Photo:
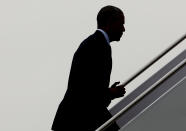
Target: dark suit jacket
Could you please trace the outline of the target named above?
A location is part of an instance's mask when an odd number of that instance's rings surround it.
[[[58,131],[58,130],[63,131],[67,130],[68,131],[74,130],[87,131],[92,131],[96,129],[109,119],[111,115],[107,108],[111,101],[111,97],[108,86],[109,88],[110,77],[112,66],[111,47],[106,41],[103,34],[97,30],[93,35],[90,36],[82,42],[77,50],[74,55],[71,67],[68,84],[68,88],[65,95],[63,100],[60,104],[55,117],[52,127],[52,129]],[[115,131],[119,128],[115,125],[109,129]]]

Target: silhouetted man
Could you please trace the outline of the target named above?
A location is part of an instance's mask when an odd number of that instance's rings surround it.
[[[109,89],[110,76],[112,67],[112,63],[111,50],[110,42],[115,41],[119,41],[122,35],[125,30],[124,25],[125,21],[123,12],[119,8],[112,6],[107,6],[102,8],[99,12],[97,16],[97,20],[98,28],[95,33],[90,36],[82,42],[77,50],[74,54],[70,72],[68,84],[68,88],[65,95],[63,100],[59,106],[52,126],[52,130],[57,131],[94,131],[105,122],[112,117],[110,113],[107,108],[111,101],[115,98],[124,96],[125,92],[125,88],[116,81]],[[116,131],[120,128],[115,123],[106,130],[108,131]]]

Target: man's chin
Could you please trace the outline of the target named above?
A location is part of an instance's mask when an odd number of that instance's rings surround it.
[[[120,41],[120,40],[122,36],[122,33],[117,39],[116,41]]]
[[[123,35],[118,35],[118,37],[115,37],[113,41],[120,41],[120,40],[122,36]]]
[[[116,40],[117,42],[120,41],[121,37],[118,37]]]

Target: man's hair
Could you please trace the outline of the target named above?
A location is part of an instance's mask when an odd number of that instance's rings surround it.
[[[102,8],[101,9],[98,13],[97,18],[97,22],[98,28],[103,27],[109,22],[107,21],[111,21],[117,19],[117,17],[121,15],[122,14],[123,14],[122,10],[114,6],[109,5],[107,6],[106,6]]]

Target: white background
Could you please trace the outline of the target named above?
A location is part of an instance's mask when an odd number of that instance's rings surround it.
[[[82,41],[96,30],[96,16],[101,7],[108,5],[113,5],[122,9],[126,18],[126,22],[125,26],[126,30],[120,42],[111,42],[113,59],[113,66],[110,85],[119,80],[123,82],[145,65],[174,42],[186,32],[186,0],[142,0],[138,1],[130,0],[120,0],[114,1],[108,0],[105,2],[100,1],[80,0],[76,1],[68,0],[3,0],[0,3],[0,131],[49,131],[51,127],[57,108],[62,99],[66,91],[72,58],[75,51]],[[169,61],[186,48],[186,43],[184,42],[172,51],[142,75],[126,87],[127,94],[128,94]],[[121,99],[116,99],[111,103],[110,108]]]

